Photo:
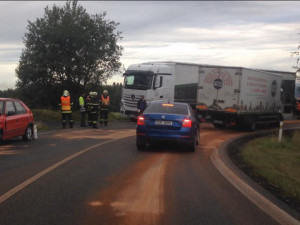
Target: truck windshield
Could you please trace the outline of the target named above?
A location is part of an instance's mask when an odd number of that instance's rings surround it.
[[[124,84],[126,89],[135,89],[144,90],[151,89],[151,87],[153,76],[152,74],[140,73],[131,73],[127,74],[124,74],[125,76]]]

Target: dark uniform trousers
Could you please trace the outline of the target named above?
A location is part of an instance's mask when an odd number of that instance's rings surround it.
[[[100,111],[100,124],[102,124],[107,125],[108,121],[108,109],[106,108],[101,108]]]
[[[97,128],[98,116],[99,108],[99,104],[95,99],[93,102],[92,100],[91,107],[90,115],[91,117],[91,121],[93,128]]]
[[[68,120],[70,124],[70,128],[73,128],[73,125],[72,112],[70,112],[66,113],[62,112],[62,124],[64,129],[66,126],[67,120]]]
[[[91,104],[91,99],[88,99],[87,97],[86,103],[87,101],[86,106],[86,108],[88,125],[91,126],[92,124],[91,109],[92,102]]]

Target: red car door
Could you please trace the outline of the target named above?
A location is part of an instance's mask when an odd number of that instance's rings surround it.
[[[29,123],[29,115],[28,115],[26,110],[25,109],[19,101],[14,101],[15,106],[16,110],[17,130],[18,129],[17,133],[21,135],[24,135],[25,133],[25,131]]]
[[[12,101],[6,101],[5,111],[6,119],[5,124],[5,128],[3,134],[3,138],[7,139],[8,138],[15,137],[13,136],[18,136],[18,128],[16,115],[16,111],[14,105]]]

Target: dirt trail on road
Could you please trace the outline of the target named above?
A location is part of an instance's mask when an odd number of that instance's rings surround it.
[[[108,189],[102,191],[86,204],[88,213],[85,219],[85,224],[95,224],[95,218],[101,219],[101,224],[146,225],[163,224],[162,218],[165,211],[164,207],[164,193],[165,189],[164,185],[167,174],[165,173],[168,163],[175,163],[180,155],[165,151],[160,152],[154,151],[152,155],[147,153],[147,157],[143,160],[132,166],[118,176],[107,179],[113,183]],[[200,136],[200,144],[197,149],[195,155],[195,160],[197,160],[197,155],[202,154],[206,155],[205,160],[209,160],[209,156],[214,149],[219,147],[222,142],[229,138],[236,136],[241,133],[234,131],[229,131],[225,133],[224,130],[216,130],[210,125],[204,124]],[[136,152],[136,149],[131,150]]]
[[[163,214],[164,210],[163,199],[164,201],[164,184],[163,186],[166,165],[168,158],[168,154],[155,154],[136,164],[118,176],[108,178],[109,181],[113,181],[113,185],[103,191],[91,201],[87,202],[88,208],[88,214],[84,224],[94,224],[95,217],[102,221],[101,224],[114,224],[135,225],[144,224],[142,225],[157,224],[161,214]]]

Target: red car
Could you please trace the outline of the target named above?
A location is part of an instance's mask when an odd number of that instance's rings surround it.
[[[32,112],[21,100],[8,98],[0,98],[0,141],[20,136],[22,136],[24,141],[28,141],[32,140],[33,136],[34,120]]]

